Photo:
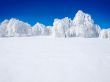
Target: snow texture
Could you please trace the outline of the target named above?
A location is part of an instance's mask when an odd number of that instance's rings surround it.
[[[48,37],[46,36],[41,37],[37,36],[39,37],[20,37],[0,38],[0,82],[110,82],[110,41],[106,39],[92,38],[91,39],[87,38],[53,38],[49,36]]]

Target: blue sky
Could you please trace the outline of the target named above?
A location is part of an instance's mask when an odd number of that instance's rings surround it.
[[[46,25],[52,25],[54,18],[60,18],[69,17],[73,19],[73,18],[78,10],[83,10],[84,12],[89,13],[92,17],[94,19],[95,23],[99,24],[101,27],[106,28],[110,27],[110,0],[0,0],[0,21],[3,21],[4,19],[17,18],[23,21],[30,23],[32,25],[33,25],[37,22],[40,22]]]

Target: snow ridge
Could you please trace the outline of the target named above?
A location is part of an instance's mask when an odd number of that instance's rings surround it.
[[[77,37],[92,38],[97,37],[102,38],[106,38],[110,39],[110,29],[101,29],[99,25],[95,24],[93,20],[90,15],[83,12],[84,11],[79,10],[76,14],[74,18],[72,19],[71,19],[67,17],[66,17],[62,19],[54,19],[53,26],[46,26],[40,23],[37,23],[33,26],[32,26],[29,24],[14,18],[13,18],[9,20],[4,20],[0,25],[0,37],[14,37],[31,36],[43,36],[47,35],[45,36],[61,37]]]

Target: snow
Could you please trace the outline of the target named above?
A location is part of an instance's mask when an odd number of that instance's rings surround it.
[[[38,37],[16,37],[4,38],[0,38],[0,82],[110,82],[110,41],[106,39],[94,38],[54,38],[51,36],[40,36]]]

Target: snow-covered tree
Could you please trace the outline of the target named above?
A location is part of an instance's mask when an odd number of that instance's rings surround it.
[[[55,19],[53,25],[53,30],[52,28],[53,32],[53,36],[62,37],[67,37],[67,33],[69,29],[71,26],[71,21],[72,23],[71,19],[70,19],[67,17],[66,17],[62,19]]]
[[[12,20],[11,18],[7,26],[8,37],[9,36],[27,36],[28,34],[28,32],[31,26],[27,23],[25,23],[16,19],[12,18]]]
[[[90,15],[83,12],[84,11],[79,10],[76,14],[73,20],[71,20],[71,19],[67,17],[62,19],[55,19],[53,25],[53,35],[59,37],[83,37],[87,38],[98,37],[99,35],[100,30],[100,26],[96,24],[95,24]]]
[[[36,23],[32,28],[32,31],[33,35],[42,35],[43,29],[44,27],[45,29],[45,25],[44,25],[40,23]]]
[[[51,33],[52,27],[53,26],[46,26],[43,30],[43,35],[51,35],[52,31]]]
[[[0,35],[1,37],[5,37],[7,35],[7,31],[6,31],[8,23],[9,23],[9,20],[4,20],[0,25]]]
[[[0,25],[0,35],[3,36],[13,37],[16,36],[27,36],[29,32],[29,29],[32,29],[30,28],[31,26],[27,23],[26,23],[14,18],[11,18],[13,19],[3,21]]]
[[[32,28],[30,24],[24,22],[17,19],[13,18],[9,20],[5,20],[1,23],[0,24],[0,37],[10,37],[21,36],[19,37],[24,36],[40,36],[38,35],[44,36],[51,35],[55,37],[77,37],[92,38],[96,37],[105,38],[110,38],[110,29],[105,29],[101,30],[100,26],[94,23],[94,22],[90,15],[83,12],[84,11],[79,10],[76,14],[74,18],[73,19],[72,21],[70,18],[66,17],[62,19],[55,19],[53,23],[53,26],[45,26],[44,24],[38,23],[36,23]]]
[[[106,38],[110,39],[110,29],[104,29],[100,31],[100,33],[99,37],[102,38]]]
[[[99,36],[100,26],[93,23],[95,22],[92,20],[90,15],[89,14],[85,14],[83,11],[79,10],[76,14],[73,20],[73,23],[71,24],[73,24],[71,28],[70,29],[70,36],[83,37],[89,38],[94,37],[98,37]]]

